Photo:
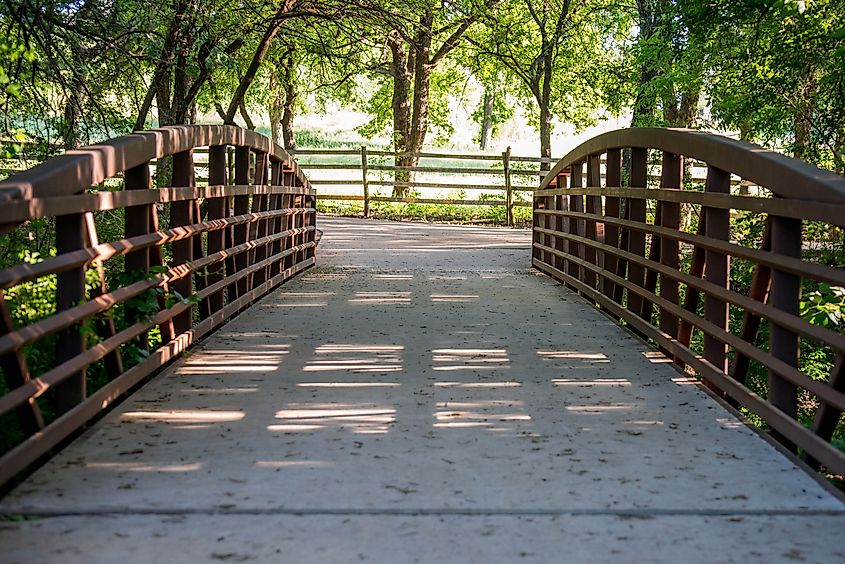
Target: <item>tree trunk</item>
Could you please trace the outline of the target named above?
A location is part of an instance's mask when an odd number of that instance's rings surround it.
[[[795,111],[793,115],[793,129],[794,133],[793,156],[798,159],[812,162],[812,115],[817,86],[817,80],[813,69],[806,69],[797,93]]]
[[[230,124],[234,124],[235,116],[239,108],[244,101],[248,89],[254,80],[261,64],[269,48],[272,41],[277,34],[282,24],[283,20],[279,19],[280,15],[288,10],[285,8],[280,8],[277,18],[267,29],[258,45],[248,66],[236,89],[228,108],[226,112],[226,118],[223,123]]]
[[[411,84],[411,79],[409,67],[409,57],[405,50],[401,37],[397,32],[391,32],[388,39],[392,55],[393,91],[391,100],[393,119],[393,141],[395,156],[394,160],[395,166],[409,166],[407,154],[410,134]],[[408,171],[396,170],[394,176],[394,181],[398,183],[406,183],[409,179]],[[393,197],[406,197],[409,188],[403,186],[394,186]]]
[[[268,111],[271,129],[271,138],[274,144],[281,145],[280,130],[281,120],[284,102],[284,95],[277,73],[271,72],[269,79],[269,100]]]
[[[293,128],[294,113],[296,101],[298,96],[296,80],[296,66],[292,50],[287,56],[283,58],[282,64],[284,71],[284,87],[285,95],[281,120],[281,124],[283,144],[284,148],[288,150],[295,150],[296,144]]]
[[[484,92],[483,105],[483,112],[480,137],[480,150],[487,150],[491,142],[492,134],[492,115],[494,110],[495,100],[495,90],[491,87],[486,87]]]
[[[539,103],[540,107],[540,157],[546,159],[551,159],[551,142],[552,116],[550,107],[551,99],[552,67],[552,59],[550,54],[543,55],[543,73]],[[540,171],[548,171],[551,167],[550,161],[545,161],[540,164]]]

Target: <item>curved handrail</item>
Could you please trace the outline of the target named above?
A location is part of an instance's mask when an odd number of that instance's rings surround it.
[[[35,218],[48,218],[55,231],[55,255],[35,264],[22,263],[0,270],[0,366],[9,391],[0,396],[0,415],[15,413],[23,441],[0,455],[0,485],[5,483],[163,365],[281,283],[316,263],[316,192],[291,156],[267,137],[234,126],[186,125],[135,133],[68,152],[0,183],[0,229],[10,231]],[[18,318],[6,294],[23,284],[55,284],[55,300],[40,319]],[[151,161],[172,156],[172,185],[156,189],[151,179]],[[193,148],[208,147],[208,186],[196,186]],[[97,234],[101,217],[110,217],[109,232],[123,228],[119,239],[101,243]],[[91,391],[85,371],[97,366],[99,388]],[[87,190],[123,173],[110,190]],[[33,367],[32,358],[42,358],[55,348],[55,356]],[[121,210],[121,214],[96,215],[107,210]],[[40,357],[27,353],[39,348]],[[87,344],[96,332],[96,344]]]
[[[265,136],[253,131],[229,125],[181,125],[166,127],[124,135],[98,144],[70,150],[39,165],[0,182],[0,201],[16,198],[21,199],[75,194],[146,162],[196,148],[226,145],[244,147],[269,155],[272,161],[281,162],[287,171],[293,172],[301,183],[307,184],[308,180],[290,154]],[[61,183],[54,182],[57,177],[63,178]]]
[[[803,222],[812,220],[845,227],[845,178],[752,144],[702,132],[682,129],[637,128],[609,132],[584,142],[556,163],[534,194],[533,265],[584,296],[637,333],[652,340],[682,368],[691,367],[718,395],[757,414],[768,424],[774,437],[814,466],[845,474],[845,454],[830,443],[845,408],[845,335],[840,330],[811,323],[800,315],[801,290],[815,290],[821,283],[845,287],[845,271],[814,259],[814,249],[803,240]],[[798,354],[802,340],[835,358],[826,381],[815,380],[801,370]],[[735,209],[765,217],[765,231],[760,239],[750,238],[747,243],[730,228]],[[685,191],[683,158],[706,163],[707,177],[704,186]],[[731,258],[751,262],[755,268],[747,292],[732,281]],[[752,362],[768,370],[763,389],[747,383]],[[662,151],[658,188],[648,170],[659,165],[649,158],[648,150]],[[744,312],[740,331],[729,330],[730,306]],[[799,389],[815,400],[819,408],[799,407]],[[739,176],[746,188],[732,193],[732,176]],[[627,175],[623,175],[623,150],[630,150]],[[683,205],[690,209],[688,227],[681,221]],[[798,420],[799,411],[814,421],[807,427]],[[753,193],[749,186],[760,186],[772,193]],[[760,332],[763,320],[768,322],[768,332]],[[682,261],[682,249],[690,260]]]
[[[845,203],[845,178],[807,163],[761,147],[751,143],[696,130],[677,128],[631,128],[607,132],[584,142],[560,159],[540,184],[541,190],[556,182],[556,176],[571,165],[585,163],[590,155],[623,148],[646,148],[681,154],[735,174],[751,182],[768,188],[771,192],[780,197],[834,203]]]

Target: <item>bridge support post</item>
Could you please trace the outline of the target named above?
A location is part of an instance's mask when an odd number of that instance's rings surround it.
[[[794,316],[798,316],[801,280],[800,276],[774,268],[771,274],[770,302],[772,306]],[[800,258],[802,241],[802,222],[798,219],[772,216],[772,252],[779,255]],[[773,370],[769,368],[768,379],[769,401],[793,419],[797,417],[797,386],[783,377]],[[773,356],[793,367],[798,367],[798,336],[791,330],[771,321],[770,328],[770,350]],[[773,435],[789,449],[795,451],[795,445],[779,433],[773,431]]]
[[[609,149],[606,154],[606,173],[605,184],[607,188],[614,189],[621,188],[621,159],[622,153],[621,149]],[[612,253],[607,253],[604,259],[605,263],[605,269],[621,278],[625,278],[627,263]],[[605,196],[605,215],[612,218],[621,218],[621,198],[614,196]],[[620,248],[620,227],[612,222],[605,225],[605,243],[615,248]],[[608,279],[604,280],[604,294],[618,304],[622,304],[622,293],[623,287],[616,284]]]
[[[172,185],[176,187],[194,187],[194,170],[191,150],[174,154],[173,160]],[[171,205],[171,227],[185,226],[194,223],[196,199],[175,201]],[[194,245],[193,236],[172,243],[173,258],[172,262],[173,266],[185,264],[194,259]],[[174,331],[177,336],[190,330],[192,325],[192,307],[174,316],[173,323]],[[184,300],[192,294],[192,275],[186,275],[171,283],[171,289],[174,293],[178,293]]]
[[[705,258],[704,277],[707,281],[717,285],[721,288],[729,289],[730,259],[728,255],[708,248],[704,252]],[[700,220],[705,222],[704,234],[711,238],[727,241],[730,235],[730,210],[703,206]],[[704,318],[727,332],[729,328],[729,311],[727,302],[707,293],[704,300]],[[724,373],[728,372],[727,345],[712,336],[704,334],[704,358]],[[704,192],[730,194],[730,173],[710,165]],[[691,289],[687,287],[688,294]],[[713,391],[722,392],[717,389]]]
[[[681,190],[683,175],[683,157],[664,151],[662,159],[661,188],[665,190]],[[676,272],[680,267],[680,244],[678,240],[668,237],[659,237],[659,259],[661,264]],[[659,222],[656,218],[655,223],[674,232],[680,230],[680,203],[666,200],[658,201]],[[659,281],[660,285],[659,292],[660,297],[676,305],[679,303],[679,282],[671,276],[659,275]],[[675,338],[678,336],[679,322],[678,316],[663,308],[659,309],[659,329]]]
[[[227,166],[226,159],[227,149],[225,145],[209,147],[209,186],[225,186],[227,182]],[[222,196],[207,199],[207,216],[209,221],[223,219],[228,214],[228,197]],[[207,237],[207,254],[212,255],[225,250],[225,241],[226,229],[221,230],[209,231]],[[219,261],[207,269],[207,285],[213,285],[224,278],[224,261]],[[223,308],[223,289],[210,295],[206,301],[206,310],[210,316]]]
[[[56,309],[57,313],[71,308],[85,301],[85,267],[78,267],[56,274]],[[56,217],[56,251],[59,255],[83,249],[86,245],[84,214],[78,213]],[[84,369],[73,374],[56,386],[55,406],[57,414],[63,414],[84,400],[86,396],[86,373]],[[77,323],[59,333],[56,345],[56,366],[72,359],[85,350],[85,340],[81,324]]]
[[[643,148],[631,148],[630,189],[645,189],[647,185],[647,150]],[[646,223],[646,200],[641,198],[628,198],[626,205],[626,213],[629,220],[633,222]],[[623,237],[627,234],[629,252],[642,257],[646,257],[646,236],[645,232],[628,229]],[[637,316],[645,319],[647,305],[650,312],[650,303],[639,295],[627,291],[627,308]],[[646,270],[644,266],[631,262],[628,268],[630,282],[641,287],[645,287]],[[650,317],[646,320],[650,322]]]

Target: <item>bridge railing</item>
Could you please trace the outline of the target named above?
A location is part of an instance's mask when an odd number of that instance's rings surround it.
[[[838,324],[816,324],[814,317],[801,314],[802,291],[845,287],[845,274],[840,265],[821,256],[805,236],[807,230],[835,232],[845,225],[845,178],[747,143],[696,131],[642,128],[610,132],[583,143],[559,161],[534,194],[533,266],[561,281],[659,347],[682,368],[701,377],[713,391],[760,422],[780,442],[815,467],[845,475],[845,453],[830,442],[835,433],[842,434],[841,415],[845,409],[845,338]],[[706,163],[707,175],[703,185],[685,182],[684,158]],[[799,350],[819,356],[830,373],[820,376],[803,370]],[[743,235],[737,227],[745,218],[762,227],[758,238]],[[744,268],[753,272],[746,287],[732,276]],[[730,193],[738,177],[742,182],[742,193]],[[648,179],[655,170],[660,171],[656,185]],[[742,325],[731,330],[730,317]]]
[[[1,484],[59,444],[116,399],[196,341],[291,276],[315,264],[315,192],[291,156],[259,134],[231,126],[176,126],[129,135],[62,155],[0,183],[0,230],[6,237],[32,229],[34,222],[46,223],[55,239],[53,255],[39,262],[31,260],[0,270],[0,363],[6,387],[0,399]],[[208,147],[208,185],[197,186],[192,151],[200,147]],[[48,305],[36,314],[23,311],[36,295]],[[103,214],[109,214],[107,242],[97,232]],[[157,160],[159,177],[154,187],[150,163]]]

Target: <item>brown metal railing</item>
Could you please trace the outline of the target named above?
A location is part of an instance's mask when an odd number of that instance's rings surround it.
[[[814,466],[845,475],[845,453],[829,443],[845,409],[845,336],[838,329],[812,324],[799,315],[802,284],[845,286],[845,271],[807,256],[808,243],[802,238],[807,222],[820,222],[832,229],[845,227],[845,178],[748,143],[695,131],[645,128],[610,132],[586,142],[561,159],[541,183],[534,199],[533,265],[573,289],[640,334],[652,340],[679,365],[700,375],[709,387],[732,404],[756,414],[780,442]],[[827,379],[814,379],[798,369],[800,340],[808,340],[835,359]],[[740,209],[764,216],[765,226],[761,245],[753,247],[731,238],[732,218]],[[747,294],[730,282],[731,258],[753,265],[753,277]],[[706,163],[708,172],[703,187],[684,185],[684,157]],[[767,371],[764,389],[752,390],[748,378],[751,363]],[[758,186],[757,195],[731,194],[732,175],[741,178],[743,186]],[[742,327],[734,333],[728,327],[731,308],[742,310]],[[812,408],[812,423],[805,425],[798,420],[799,400],[803,409]],[[684,226],[682,210],[699,218],[697,229]],[[660,170],[658,186],[649,185],[650,172]],[[623,151],[629,151],[629,169],[623,171]]]
[[[0,364],[8,391],[0,397],[0,416],[16,419],[22,439],[0,457],[0,485],[50,450],[152,372],[179,355],[187,347],[287,279],[315,263],[316,194],[292,157],[265,137],[233,126],[177,126],[129,135],[64,154],[0,183],[0,231],[8,234],[34,220],[54,221],[56,255],[40,262],[13,266],[0,271]],[[4,293],[13,287],[49,280],[55,282],[55,312],[42,318],[15,325]],[[99,242],[95,214],[103,212],[122,214],[122,240]],[[208,146],[208,186],[196,187],[192,150]],[[153,188],[150,161],[170,158],[171,181],[167,187]],[[27,353],[35,347],[55,351],[53,361],[33,375]],[[95,364],[106,374],[106,383],[90,394],[86,370]],[[127,360],[128,352],[138,353],[132,367]]]

